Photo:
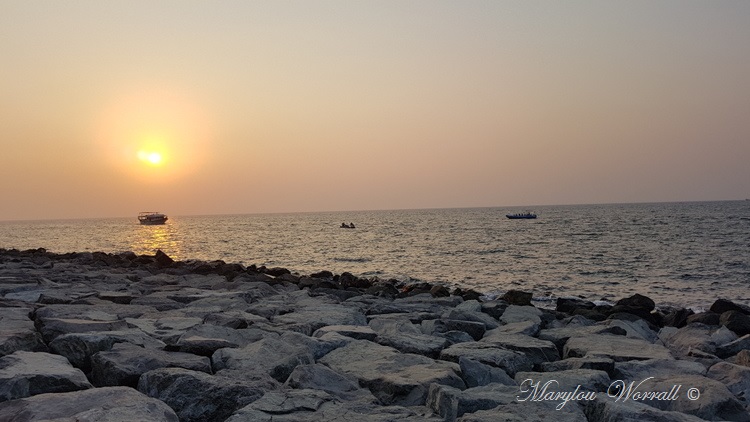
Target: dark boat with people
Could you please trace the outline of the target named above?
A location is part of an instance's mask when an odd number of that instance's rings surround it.
[[[342,223],[340,227],[341,228],[352,229],[356,228],[355,227],[354,223],[348,223],[350,224]]]
[[[138,218],[139,222],[143,225],[160,225],[165,224],[168,219],[166,215],[158,212],[154,212],[148,211],[150,212],[143,212],[139,213]]]
[[[506,214],[507,219],[536,219],[537,215],[533,213],[529,212],[524,213]]]

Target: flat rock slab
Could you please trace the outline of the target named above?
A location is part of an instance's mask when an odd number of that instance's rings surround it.
[[[176,367],[211,373],[211,364],[208,358],[187,353],[177,352],[168,352],[156,349],[147,349],[127,343],[120,343],[113,346],[111,350],[95,354],[91,359],[92,363],[91,379],[93,384],[97,386],[113,386],[117,385],[128,386],[135,388],[141,375],[146,372],[159,368]]]
[[[18,422],[47,421],[81,421],[114,422],[132,421],[147,422],[179,422],[177,415],[170,407],[161,401],[151,398],[129,387],[105,387],[73,392],[42,394],[31,397],[0,403],[0,420]]]
[[[178,368],[163,368],[144,373],[138,384],[138,390],[150,397],[156,398],[169,405],[177,413],[181,422],[222,421],[229,417],[234,411],[247,405],[260,398],[268,391],[279,388],[279,384],[268,376],[246,376],[242,379],[217,375],[211,375],[201,372]]]
[[[385,404],[393,404],[413,406],[424,405],[429,385],[433,383],[449,385],[459,388],[465,388],[465,384],[458,374],[460,370],[458,364],[434,360],[424,356],[399,352],[393,348],[376,344],[365,340],[358,340],[350,343],[327,354],[319,361],[335,371],[351,375],[355,377]]]
[[[641,360],[654,359],[674,359],[668,349],[657,344],[653,344],[641,339],[631,338],[622,336],[601,334],[595,334],[584,337],[572,337],[565,344],[563,351],[564,358],[575,357],[595,356],[611,358],[615,361]]]
[[[39,394],[65,392],[88,389],[93,387],[82,371],[72,366],[65,357],[42,352],[32,352],[18,351],[12,354],[0,358],[0,401],[14,400]]]

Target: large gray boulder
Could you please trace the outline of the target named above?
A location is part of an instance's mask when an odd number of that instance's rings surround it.
[[[163,349],[166,345],[165,343],[152,337],[137,329],[129,329],[118,331],[107,331],[65,334],[57,337],[49,344],[49,348],[55,353],[67,358],[73,366],[81,369],[85,372],[89,372],[91,368],[90,357],[101,351],[109,351],[116,343],[130,343],[144,348]]]
[[[609,327],[617,327],[621,328],[626,332],[626,336],[645,340],[651,343],[657,342],[659,338],[657,333],[651,329],[648,322],[640,318],[635,318],[634,320],[616,319],[608,319],[597,324],[598,325]]]
[[[413,353],[435,358],[439,355],[440,351],[449,345],[449,341],[443,337],[439,337],[423,334],[420,328],[407,319],[385,318],[375,318],[370,321],[369,325],[377,334],[375,341],[380,344],[392,347],[404,353]]]
[[[293,312],[272,316],[270,319],[273,323],[281,326],[285,329],[299,332],[309,336],[318,329],[330,325],[367,325],[367,320],[364,314],[359,310],[352,307],[334,304],[310,306],[298,309],[294,309]]]
[[[21,307],[9,307],[7,308],[0,308],[0,356],[8,355],[16,351],[45,352],[47,348],[40,333],[35,328],[34,323],[29,317],[30,309]]]
[[[129,386],[135,388],[141,375],[146,372],[159,368],[176,367],[211,373],[211,367],[210,360],[206,357],[180,352],[168,352],[156,349],[148,349],[127,343],[118,343],[113,346],[111,350],[100,352],[92,356],[91,361],[92,365],[91,376],[92,383],[97,386]]]
[[[572,337],[565,344],[563,351],[564,358],[575,357],[595,356],[611,358],[615,361],[659,359],[674,359],[669,351],[663,346],[640,339],[614,335],[600,334],[596,334],[583,337]]]
[[[260,398],[268,391],[279,388],[279,384],[266,375],[252,375],[246,374],[243,379],[218,375],[213,376],[202,372],[179,368],[162,368],[144,373],[139,380],[137,387],[140,392],[157,399],[167,404],[177,413],[181,422],[222,421],[229,417],[234,411]]]
[[[461,377],[464,381],[467,387],[471,388],[496,383],[508,385],[516,385],[515,380],[509,376],[504,370],[461,356],[458,361],[461,371]]]
[[[504,311],[502,315],[499,319],[501,323],[508,324],[522,322],[527,322],[529,321],[533,323],[541,324],[543,312],[539,309],[533,306],[529,306],[509,305]]]
[[[377,399],[372,394],[369,390],[361,388],[358,381],[355,377],[337,372],[324,365],[318,364],[311,364],[307,365],[300,365],[295,368],[286,381],[285,385],[295,389],[307,389],[320,390],[337,397],[342,400],[362,400],[371,403],[377,403]]]
[[[170,350],[185,352],[210,357],[217,350],[223,348],[235,348],[244,347],[252,343],[267,337],[278,337],[278,334],[273,333],[255,328],[249,328],[237,329],[209,324],[199,324],[188,329],[179,337],[175,343],[170,345]]]
[[[495,345],[502,348],[516,351],[522,353],[535,365],[545,362],[552,362],[560,359],[560,355],[557,348],[554,343],[525,335],[521,334],[510,334],[492,331],[487,332],[481,342]]]
[[[740,311],[730,310],[721,314],[720,321],[721,325],[724,326],[734,332],[739,336],[742,336],[750,334],[750,316]]]
[[[708,369],[706,376],[722,383],[746,406],[750,406],[750,367],[743,366],[725,362],[719,362]]]
[[[368,326],[338,325],[332,325],[323,327],[315,331],[312,336],[315,337],[321,337],[328,333],[332,332],[336,333],[359,340],[365,340],[374,341],[378,334]]]
[[[717,346],[728,343],[737,339],[737,336],[724,327],[719,327],[707,325],[699,323],[692,323],[682,328],[676,329],[672,327],[663,328],[659,333],[659,337],[665,345],[673,352],[675,356],[686,356],[691,351],[696,349],[711,354],[716,354]]]
[[[205,314],[203,321],[204,324],[213,325],[236,329],[242,329],[250,327],[256,327],[267,326],[270,322],[264,317],[247,312],[238,310],[231,310]]]
[[[121,422],[128,421],[151,422],[180,422],[174,411],[162,401],[151,398],[129,387],[104,387],[72,392],[43,394],[16,400],[0,403],[0,420],[18,422],[51,421],[72,421]]]
[[[97,304],[53,304],[45,306],[36,310],[35,315],[35,320],[37,324],[48,318],[59,319],[79,319],[95,321],[117,321],[129,318],[140,318],[146,314],[156,312],[155,308],[148,306],[131,304],[127,305],[117,304],[105,301],[101,301]]]
[[[462,320],[452,319],[435,319],[433,320],[426,320],[422,321],[420,329],[425,334],[434,336],[437,335],[439,336],[450,331],[461,331],[471,336],[473,340],[479,340],[484,336],[486,329],[486,325],[482,322]]]
[[[418,408],[409,408],[398,406],[380,406],[358,401],[340,401],[334,396],[320,390],[307,389],[281,390],[267,392],[262,398],[235,412],[226,422],[319,422],[342,421],[373,422],[440,422],[444,419],[431,416],[424,412],[418,412]]]
[[[545,362],[540,365],[540,370],[543,372],[551,372],[575,369],[591,369],[603,371],[611,375],[614,374],[615,366],[615,362],[609,358],[592,356],[594,357],[570,358],[552,362]]]
[[[49,343],[57,337],[64,334],[100,331],[111,331],[124,330],[129,328],[126,320],[107,320],[103,321],[75,318],[45,318],[41,319],[37,319],[39,332],[41,333],[45,342]]]
[[[615,363],[614,378],[628,381],[640,381],[650,377],[668,377],[672,375],[691,375],[704,376],[706,373],[706,367],[697,362],[685,360],[661,359],[650,359],[646,360],[635,360]]]
[[[625,336],[628,333],[620,327],[615,326],[593,325],[583,325],[572,324],[562,327],[543,329],[538,334],[539,339],[553,342],[557,346],[558,350],[562,351],[566,342],[573,337],[582,337],[599,334],[608,334]]]
[[[610,379],[607,373],[603,371],[588,369],[572,369],[553,372],[520,372],[515,375],[515,380],[523,392],[533,388],[538,384],[540,391],[545,384],[549,386],[550,391],[557,391],[568,392],[576,390],[579,387],[580,391],[599,392],[606,392],[610,384]]]
[[[448,310],[441,315],[443,320],[454,320],[478,322],[484,325],[486,330],[491,330],[496,328],[500,325],[496,319],[485,313],[481,312],[481,306],[475,311],[457,308]]]
[[[579,406],[566,406],[559,410],[544,402],[531,405],[524,403],[509,403],[487,410],[482,410],[472,413],[468,413],[457,419],[460,422],[495,422],[499,421],[508,422],[545,422],[554,420],[556,422],[578,422],[587,420]]]
[[[82,371],[74,367],[63,357],[43,352],[34,352],[18,351],[0,358],[0,401],[12,400],[44,393],[51,393],[66,392],[93,388]]]
[[[461,358],[467,358],[494,367],[500,368],[512,377],[519,371],[529,371],[533,369],[533,363],[527,356],[522,353],[500,347],[490,343],[476,342],[469,342],[455,344],[443,350],[440,355],[440,359],[456,362]]]
[[[589,421],[606,422],[702,422],[706,419],[684,413],[673,411],[666,411],[658,409],[638,401],[620,401],[604,396],[600,396],[588,403],[584,408],[585,415]]]
[[[212,355],[211,360],[214,370],[229,369],[240,369],[255,373],[263,373],[269,375],[280,382],[284,382],[297,365],[314,363],[314,354],[306,345],[287,342],[280,339],[269,337],[250,344],[242,348],[231,348],[219,349]]]
[[[744,350],[750,350],[750,334],[741,337],[733,341],[719,345],[716,349],[716,356],[720,358],[725,359],[738,354],[739,353]]]
[[[710,421],[750,421],[750,415],[743,405],[727,388],[723,383],[706,377],[693,375],[672,375],[664,377],[656,377],[635,382],[633,391],[662,392],[669,392],[681,385],[676,399],[670,400],[659,398],[647,399],[640,402],[662,410],[687,413]],[[620,401],[626,401],[624,395],[629,391],[628,387],[620,390],[617,397],[623,396]],[[689,389],[697,389],[699,396],[695,401],[690,399],[690,393],[695,398],[696,390]],[[625,387],[629,386],[631,382],[626,382]]]
[[[519,391],[517,386],[511,386],[500,384],[494,384],[462,390],[450,386],[434,384],[429,389],[426,405],[434,412],[448,421],[453,421],[465,414],[495,408],[502,405],[516,402]]]
[[[491,331],[492,335],[501,333],[510,334],[520,334],[535,337],[539,335],[541,328],[541,323],[537,322],[529,321],[520,321],[506,324],[492,330]]]
[[[203,324],[203,317],[191,316],[164,316],[156,314],[157,318],[125,318],[129,326],[138,328],[153,337],[163,341],[168,344],[173,344],[177,342],[181,336],[185,334],[190,328]]]
[[[350,342],[355,340],[337,333],[327,333],[319,337],[311,337],[297,332],[287,331],[282,333],[279,339],[290,344],[306,348],[312,355],[315,361],[337,348],[342,347]]]
[[[448,385],[458,388],[465,388],[465,384],[458,374],[460,370],[458,364],[434,360],[424,356],[399,352],[393,348],[376,344],[365,340],[357,340],[331,352],[318,361],[336,371],[358,378],[360,384],[367,387],[382,403],[412,406],[424,404],[429,386],[434,383]]]
[[[548,402],[532,403],[512,402],[487,410],[481,410],[471,413],[467,413],[456,420],[460,422],[495,422],[499,421],[508,422],[545,422],[549,421],[562,422],[576,422],[585,421],[586,419],[579,405],[568,405],[558,410]]]

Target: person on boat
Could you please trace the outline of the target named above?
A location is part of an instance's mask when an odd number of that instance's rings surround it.
[[[342,228],[350,228],[350,226],[345,223],[342,222],[341,227]]]
[[[354,223],[350,223],[349,226],[349,228],[355,228],[355,227]]]

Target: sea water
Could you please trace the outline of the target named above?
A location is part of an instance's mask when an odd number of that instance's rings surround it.
[[[172,216],[165,226],[142,226],[133,218],[7,222],[0,223],[0,247],[21,249],[42,248],[58,253],[88,251],[120,252],[130,250],[140,254],[153,254],[158,248],[177,260],[196,259],[284,267],[304,275],[326,269],[335,273],[350,272],[359,276],[439,283],[476,289],[491,296],[514,288],[532,292],[540,305],[558,298],[575,296],[593,300],[611,301],[637,293],[649,296],[659,304],[704,308],[720,297],[750,305],[750,201],[709,202],[556,206],[532,207],[539,217],[534,220],[507,220],[505,213],[526,212],[526,208],[481,208],[202,216]],[[355,229],[340,228],[342,222],[356,224]]]

